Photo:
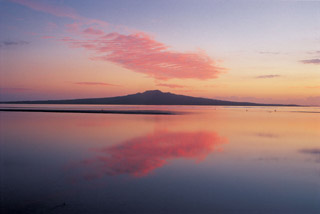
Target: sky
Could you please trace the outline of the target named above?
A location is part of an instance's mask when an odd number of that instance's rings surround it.
[[[245,101],[267,103],[313,105],[320,105],[320,1],[271,1],[253,0],[249,1],[207,0],[110,0],[106,1],[96,0],[87,1],[77,0],[0,0],[0,101],[80,98],[117,96],[157,89],[178,94],[236,101]]]

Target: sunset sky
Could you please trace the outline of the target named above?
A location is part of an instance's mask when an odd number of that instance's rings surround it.
[[[0,0],[0,101],[23,100],[80,98],[117,96],[157,89],[179,94],[237,101],[245,101],[269,103],[320,105],[320,1],[264,1],[164,0],[114,0],[102,1],[58,0],[54,1],[18,0]]]

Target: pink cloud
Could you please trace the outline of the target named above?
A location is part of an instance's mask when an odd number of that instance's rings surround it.
[[[120,65],[123,67],[136,72],[145,74],[156,79],[165,80],[176,78],[188,78],[205,80],[207,79],[218,78],[216,77],[226,69],[216,66],[214,61],[209,56],[202,52],[192,52],[182,53],[169,50],[168,46],[155,40],[146,34],[140,33],[125,35],[114,32],[115,33],[110,33],[95,39],[79,40],[75,40],[75,39],[67,41],[73,48],[83,48],[92,51],[97,55],[91,59],[109,61]]]
[[[110,83],[96,82],[76,82],[73,84],[81,85],[96,86],[118,86],[120,85],[108,84]]]
[[[59,39],[59,41],[68,42],[74,42],[75,40],[73,38],[69,37],[61,37],[63,38]]]
[[[156,85],[158,86],[172,88],[185,88],[186,86],[175,84],[170,84],[160,83]]]
[[[102,35],[105,33],[101,30],[92,28],[93,27],[90,27],[84,30],[83,31],[84,34],[95,35]]]
[[[71,23],[73,24],[68,24],[66,25],[67,29],[68,32],[71,33],[79,33],[82,25],[81,23]]]
[[[210,58],[205,52],[178,52],[169,49],[169,46],[155,40],[145,33],[136,33],[127,35],[116,33],[105,34],[102,30],[90,27],[84,30],[80,29],[86,25],[106,26],[109,23],[99,20],[86,18],[79,15],[71,8],[51,5],[36,1],[30,0],[10,0],[13,2],[23,5],[32,9],[54,15],[55,16],[69,18],[77,21],[75,23],[67,25],[67,30],[80,36],[84,36],[85,40],[77,40],[65,37],[59,40],[69,43],[74,48],[83,48],[91,51],[96,54],[91,59],[99,60],[103,60],[115,63],[125,68],[135,72],[145,74],[150,77],[160,80],[166,80],[175,78],[182,79],[187,78],[204,80],[208,79],[217,78],[225,69],[217,66],[215,61]],[[87,35],[94,36],[101,36],[94,39],[88,39]]]

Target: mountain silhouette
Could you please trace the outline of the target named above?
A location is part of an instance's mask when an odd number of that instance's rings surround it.
[[[104,104],[127,105],[215,105],[238,106],[295,106],[293,105],[269,104],[254,103],[246,102],[238,102],[219,100],[206,98],[187,96],[183,95],[179,95],[167,92],[163,92],[159,90],[149,90],[142,93],[139,93],[122,96],[102,98],[93,98],[77,99],[55,100],[48,100],[26,101],[3,102],[1,103],[22,104]]]

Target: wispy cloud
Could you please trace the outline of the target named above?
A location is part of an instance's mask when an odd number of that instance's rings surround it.
[[[77,34],[77,39],[67,37],[60,39],[60,41],[64,41],[74,48],[82,48],[91,51],[95,54],[91,59],[96,60],[102,60],[112,62],[132,71],[145,74],[150,77],[160,80],[166,80],[176,78],[180,79],[187,78],[204,80],[208,79],[217,78],[225,69],[216,65],[216,62],[207,55],[204,51],[192,52],[178,52],[169,49],[169,46],[154,39],[150,36],[142,32],[126,35],[115,32],[107,34],[98,28],[109,24],[100,20],[86,18],[81,16],[71,8],[54,5],[50,5],[40,2],[29,0],[11,0],[11,1],[25,6],[34,10],[43,12],[57,16],[71,19],[76,22],[67,26],[67,31]],[[90,24],[90,26],[85,29],[81,29]],[[93,28],[91,24],[96,24]],[[83,39],[78,39],[81,35]]]
[[[258,132],[260,133],[254,133],[255,136],[266,138],[279,138],[279,135],[272,133],[262,132]]]
[[[21,40],[7,40],[5,41],[0,41],[0,47],[9,46],[18,46],[25,45],[29,44],[29,42]]]
[[[282,76],[280,75],[258,75],[260,76],[256,76],[255,78],[262,79],[277,78]]]
[[[279,55],[280,53],[281,52],[269,51],[260,51],[257,53],[261,54],[272,55]]]
[[[73,19],[79,19],[81,18],[73,9],[65,7],[61,7],[52,5],[44,4],[46,3],[36,1],[28,0],[9,0],[11,1],[19,4],[25,6],[34,10],[43,12],[48,13],[55,16],[61,17],[65,17]]]
[[[312,148],[308,149],[303,149],[299,150],[299,152],[305,154],[309,155],[314,158],[315,162],[320,163],[320,148]]]
[[[80,85],[95,86],[120,86],[118,85],[112,84],[101,82],[75,82],[74,84]]]
[[[320,64],[320,59],[316,58],[315,59],[311,59],[303,60],[299,61],[305,64]]]
[[[168,46],[155,40],[145,33],[140,33],[125,35],[114,32],[94,39],[89,39],[81,40],[69,38],[63,38],[62,41],[68,42],[72,48],[83,48],[92,51],[97,55],[91,59],[109,61],[120,65],[128,69],[136,72],[145,74],[156,79],[165,80],[175,78],[190,78],[203,80],[215,78],[226,69],[216,66],[214,61],[207,55],[203,52],[192,52],[182,53],[169,50]]]
[[[161,87],[176,88],[184,88],[187,86],[175,84],[172,84],[159,83],[156,85]]]
[[[320,149],[316,148],[312,148],[314,149],[301,149],[300,152],[303,153],[315,155],[319,155],[320,157]]]
[[[58,17],[62,17],[69,18],[74,20],[81,21],[87,24],[98,24],[104,26],[108,25],[108,23],[107,22],[95,19],[92,19],[80,16],[74,9],[67,7],[63,7],[55,5],[48,4],[41,2],[30,0],[9,0],[12,2],[25,6],[34,10],[50,14]]]
[[[105,33],[101,30],[92,28],[93,27],[90,27],[84,30],[83,31],[84,34],[95,35],[102,35]]]
[[[82,24],[75,22],[76,23],[68,24],[65,25],[67,29],[66,28],[67,32],[72,33],[79,33],[81,29]]]

